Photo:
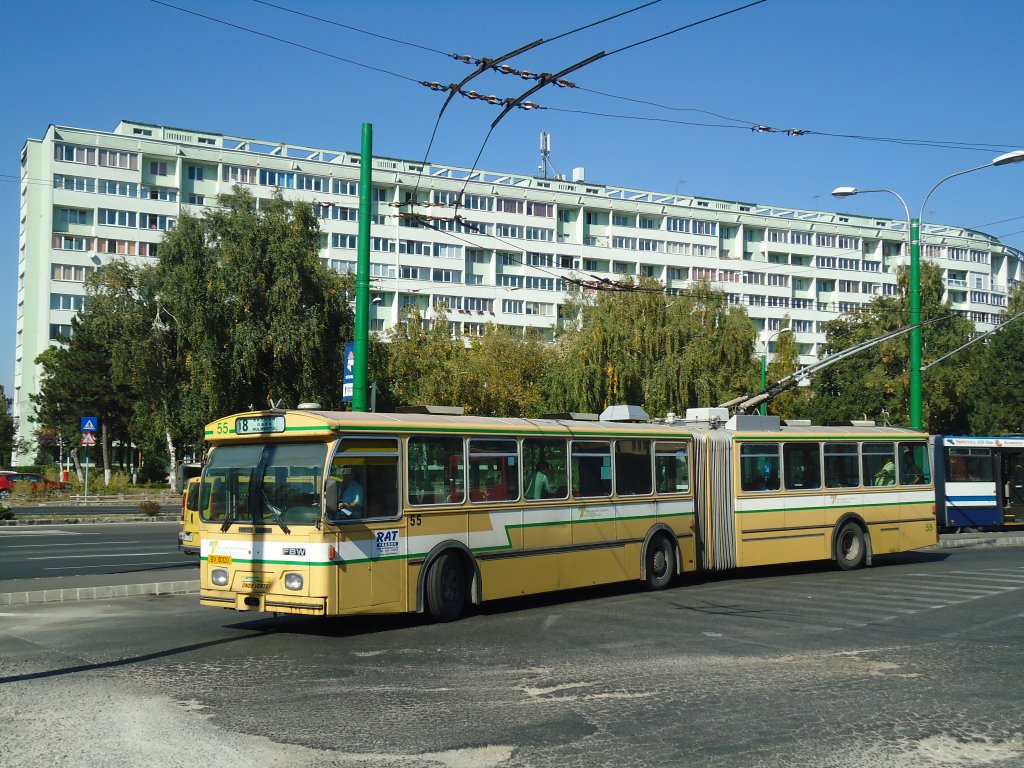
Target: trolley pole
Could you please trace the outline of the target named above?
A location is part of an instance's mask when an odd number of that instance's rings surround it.
[[[372,123],[363,123],[362,130],[359,194],[356,288],[356,296],[352,409],[356,412],[367,412],[369,302],[370,240],[372,192]]]
[[[910,224],[910,262],[909,285],[909,322],[913,329],[910,333],[909,342],[910,347],[909,366],[909,414],[910,428],[921,430],[923,425],[922,412],[922,376],[921,369],[922,347],[922,331],[919,324],[921,320],[920,231],[920,218],[912,218]]]

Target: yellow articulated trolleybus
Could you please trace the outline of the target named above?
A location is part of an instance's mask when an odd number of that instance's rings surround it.
[[[482,601],[637,579],[651,589],[667,587],[677,573],[831,559],[843,570],[870,564],[872,555],[912,550],[936,543],[935,501],[926,435],[897,428],[782,426],[777,417],[730,416],[723,409],[707,409],[670,422],[653,423],[636,406],[615,406],[600,417],[570,414],[548,419],[485,418],[434,412],[385,414],[323,411],[313,408],[244,413],[217,420],[205,428],[210,450],[201,489],[201,604],[236,610],[327,616],[364,613],[421,612],[449,621]]]

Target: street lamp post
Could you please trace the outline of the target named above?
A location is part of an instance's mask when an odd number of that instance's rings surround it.
[[[761,364],[761,389],[763,393],[767,387],[767,360],[769,348],[772,341],[783,333],[792,333],[792,328],[783,328],[770,335],[764,343]],[[763,402],[760,406],[760,414],[763,416],[767,415],[767,402]]]
[[[970,168],[947,175],[934,184],[923,199],[918,218],[911,218],[906,202],[898,193],[889,189],[869,189],[861,190],[854,187],[838,187],[831,194],[840,199],[861,193],[884,192],[892,194],[900,200],[907,215],[910,244],[910,271],[908,284],[909,312],[909,324],[914,327],[910,333],[909,388],[909,419],[911,429],[923,429],[923,415],[921,370],[922,336],[919,324],[921,320],[920,267],[921,245],[920,241],[921,223],[926,204],[932,193],[943,183],[958,176],[991,167],[1011,164],[1024,161],[1024,150],[1015,150],[996,157],[986,164]]]

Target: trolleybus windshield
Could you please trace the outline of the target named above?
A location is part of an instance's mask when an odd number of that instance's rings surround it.
[[[203,480],[200,510],[203,521],[221,522],[225,530],[236,522],[266,523],[273,522],[283,526],[315,524],[320,519],[323,469],[327,447],[324,443],[274,443],[219,446],[212,450]]]

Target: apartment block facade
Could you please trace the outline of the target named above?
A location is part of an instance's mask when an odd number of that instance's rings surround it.
[[[729,302],[746,308],[765,344],[787,315],[805,361],[818,357],[825,322],[896,290],[896,268],[907,256],[907,221],[719,200],[597,184],[583,178],[551,179],[374,156],[371,222],[371,330],[384,331],[399,321],[403,308],[414,303],[428,319],[439,305],[445,306],[453,336],[474,337],[490,323],[554,335],[566,292],[582,282],[642,275],[658,280],[673,295],[704,279],[725,292]],[[14,408],[20,438],[32,440],[32,395],[40,390],[35,356],[71,330],[70,319],[86,305],[84,282],[90,271],[116,257],[144,263],[157,257],[163,235],[174,228],[182,209],[199,214],[238,184],[262,199],[279,191],[287,198],[313,202],[321,221],[321,260],[339,272],[355,271],[360,153],[307,147],[122,120],[112,132],[51,125],[42,139],[30,139],[22,149]],[[1005,309],[1009,290],[1021,279],[1024,254],[983,233],[952,225],[925,224],[922,229],[922,256],[942,267],[949,302],[986,331]]]

